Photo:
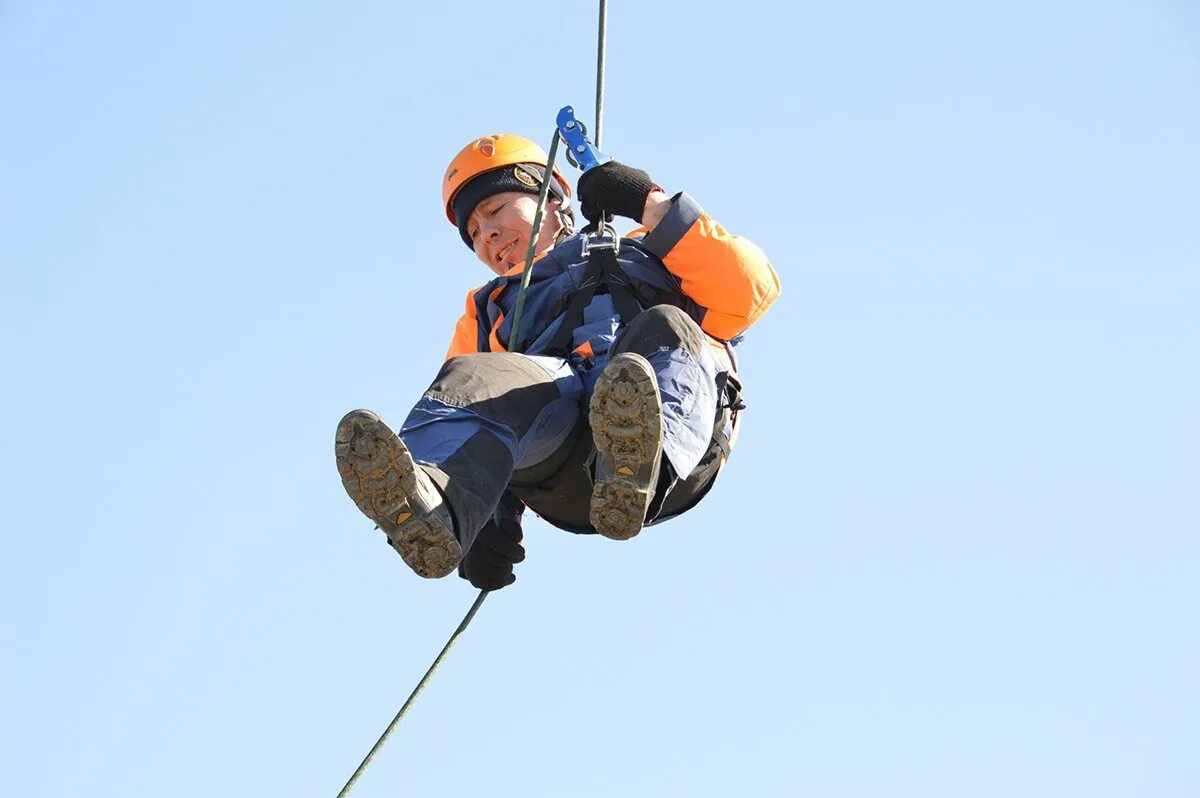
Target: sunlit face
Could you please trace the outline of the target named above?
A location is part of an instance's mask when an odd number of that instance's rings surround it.
[[[503,274],[526,258],[538,198],[525,192],[509,191],[490,196],[479,203],[468,218],[467,231],[477,257],[496,274]],[[556,211],[560,205],[558,198],[550,197],[544,214],[535,254],[535,260],[551,248],[562,227]]]

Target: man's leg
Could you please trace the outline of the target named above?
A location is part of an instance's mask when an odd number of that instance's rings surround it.
[[[338,462],[347,490],[360,508],[382,528],[413,570],[425,576],[442,576],[450,573],[495,508],[515,468],[528,468],[556,455],[566,444],[578,420],[583,385],[564,360],[505,353],[486,353],[456,357],[446,362],[432,385],[410,413],[398,435],[348,417],[339,428]],[[438,510],[426,500],[430,488],[439,496],[452,519],[449,531],[438,520]],[[406,501],[396,520],[388,514],[397,508],[396,494]]]
[[[639,533],[649,513],[653,517],[674,484],[690,475],[709,449],[717,407],[716,366],[707,337],[687,314],[671,306],[657,306],[639,314],[614,343],[608,363],[593,392],[589,417],[597,450],[596,475],[591,505],[591,523],[603,536],[624,540]]]

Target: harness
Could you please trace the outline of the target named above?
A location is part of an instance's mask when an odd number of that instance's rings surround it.
[[[574,330],[583,323],[585,309],[597,293],[607,293],[612,297],[614,306],[626,325],[643,310],[627,276],[621,269],[616,258],[620,245],[620,238],[612,226],[605,224],[600,226],[593,236],[584,236],[582,243],[582,254],[587,257],[587,266],[581,277],[579,286],[572,296],[561,316],[559,326],[551,340],[546,353],[565,358],[570,352]]]

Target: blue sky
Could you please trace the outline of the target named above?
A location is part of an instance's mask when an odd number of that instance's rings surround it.
[[[604,149],[698,199],[720,222],[764,247],[781,275],[785,294],[740,348],[749,407],[738,448],[718,487],[697,511],[623,544],[571,536],[532,521],[517,584],[494,595],[357,788],[354,795],[1183,796],[1200,792],[1200,647],[1195,630],[1200,604],[1200,301],[1200,12],[1188,2],[814,4],[611,3]],[[7,3],[0,13],[0,255],[6,456],[0,462],[7,549],[0,561],[0,764],[7,794],[29,796],[335,795],[474,599],[469,584],[415,578],[346,499],[333,466],[332,431],[344,411],[365,405],[398,423],[436,372],[467,290],[488,277],[441,215],[437,186],[449,157],[477,134],[511,130],[548,142],[559,107],[593,114],[596,4],[239,4]]]

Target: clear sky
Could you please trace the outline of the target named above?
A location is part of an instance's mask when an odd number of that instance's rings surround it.
[[[353,795],[615,796],[1197,796],[1200,788],[1200,8],[1193,2],[613,3],[610,12],[604,149],[674,190],[686,189],[728,228],[761,244],[783,278],[783,297],[740,347],[749,406],[738,449],[715,491],[694,513],[621,544],[527,523],[527,556],[514,586],[493,595]],[[511,130],[548,143],[559,107],[594,113],[596,3],[106,3],[47,1],[0,6],[0,209],[4,550],[0,560],[0,793],[15,796],[334,796],[470,605],[476,592],[456,576],[432,583],[412,575],[344,495],[333,464],[333,428],[346,410],[369,406],[397,424],[436,372],[467,290],[488,277],[441,215],[438,184],[448,159],[475,135]]]

